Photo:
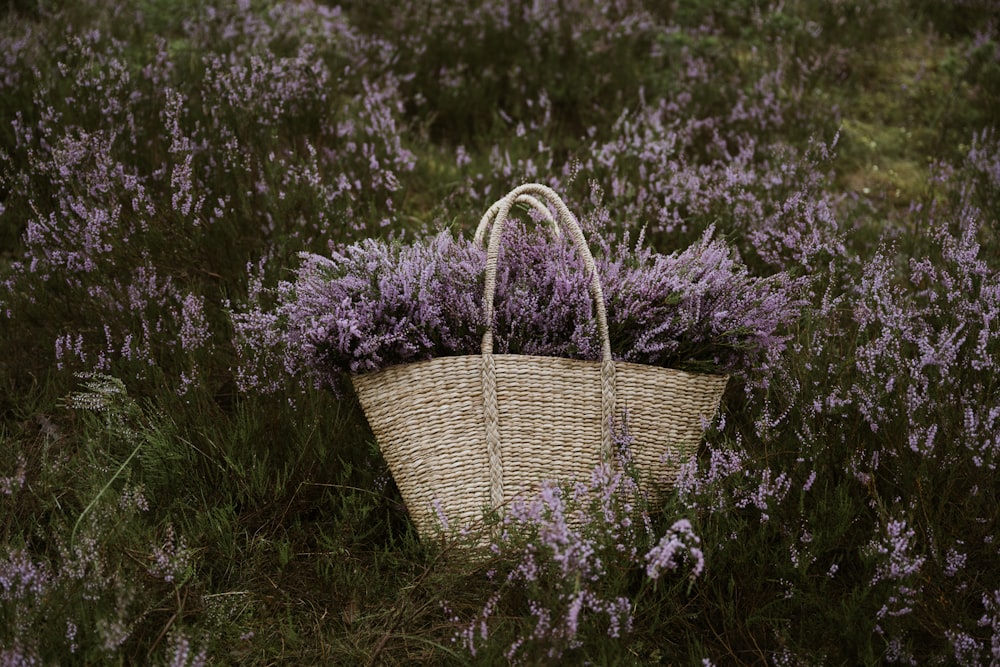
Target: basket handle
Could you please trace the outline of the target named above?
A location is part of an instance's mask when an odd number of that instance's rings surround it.
[[[558,232],[560,226],[565,228],[581,256],[590,279],[588,286],[595,308],[595,316],[601,341],[601,362],[612,360],[605,302],[596,264],[585,237],[576,219],[556,192],[547,186],[529,183],[519,186],[493,204],[481,220],[475,236],[475,243],[481,247],[487,225],[493,223],[487,247],[486,271],[483,306],[486,328],[482,340],[481,350],[485,354],[493,353],[493,335],[492,326],[500,241],[507,218],[514,203],[526,203],[542,213]],[[542,201],[552,204],[558,214],[558,222],[553,217]]]
[[[561,229],[558,223],[546,205],[534,196],[530,194],[520,194],[515,199],[515,203],[519,203],[526,204],[537,211],[545,221],[549,223],[555,236],[561,236]],[[486,233],[495,218],[498,211],[503,200],[501,199],[494,203],[482,217],[475,233],[474,239],[474,243],[477,247],[482,248]]]
[[[610,459],[612,448],[612,422],[615,411],[615,364],[612,358],[604,297],[594,258],[578,223],[564,202],[555,191],[545,185],[529,183],[519,186],[492,205],[482,218],[474,240],[481,247],[487,225],[493,224],[488,243],[483,308],[486,325],[481,344],[483,361],[482,376],[486,438],[490,471],[490,492],[492,506],[497,508],[504,504],[502,462],[492,325],[499,249],[504,226],[511,209],[516,202],[525,203],[542,212],[544,217],[558,230],[560,226],[565,228],[581,256],[590,279],[588,287],[594,303],[598,330],[601,340],[601,378],[602,430],[601,455],[603,462]],[[551,204],[558,213],[558,224],[549,211],[543,202]]]

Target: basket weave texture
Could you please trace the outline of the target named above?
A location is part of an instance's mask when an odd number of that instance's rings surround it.
[[[545,185],[529,184],[517,187],[491,207],[481,221],[476,238],[480,243],[491,223],[483,299],[485,322],[491,322],[501,233],[514,203],[527,203],[570,235],[586,266],[602,348],[602,360],[594,361],[523,355],[493,355],[492,330],[484,333],[481,354],[438,358],[351,377],[356,394],[419,533],[425,540],[442,528],[442,519],[453,527],[480,521],[485,509],[500,508],[516,496],[532,492],[545,480],[587,479],[596,465],[611,458],[612,422],[627,414],[627,427],[633,439],[632,459],[648,492],[654,492],[674,482],[680,465],[692,456],[702,436],[702,420],[714,416],[728,379],[725,375],[701,374],[612,360],[603,294],[593,258],[579,225],[557,194]],[[559,215],[554,219],[541,201],[551,203]]]

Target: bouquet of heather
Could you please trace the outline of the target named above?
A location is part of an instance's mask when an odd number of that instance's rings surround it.
[[[239,315],[236,328],[249,341],[265,341],[269,354],[280,353],[285,368],[320,385],[340,388],[349,376],[407,503],[424,533],[437,519],[471,518],[485,506],[498,507],[543,479],[564,476],[569,469],[589,472],[595,462],[608,459],[613,423],[628,408],[629,431],[646,451],[632,452],[640,466],[669,478],[700,438],[702,420],[714,414],[729,373],[742,371],[784,345],[779,329],[799,311],[798,282],[785,274],[756,279],[709,230],[695,246],[664,257],[639,244],[601,242],[595,258],[576,220],[559,197],[546,186],[524,184],[490,207],[471,243],[447,232],[409,245],[366,240],[328,258],[305,254],[295,281],[279,284],[275,308]],[[555,231],[509,224],[508,217],[518,203],[535,210]],[[485,475],[490,496],[477,495],[452,507],[447,487],[478,488],[477,480]],[[512,478],[512,470],[529,469],[524,478]],[[401,477],[417,479],[408,492]]]
[[[304,253],[295,281],[278,284],[276,308],[236,315],[236,327],[253,354],[281,352],[283,368],[318,385],[341,390],[348,376],[426,359],[479,353],[485,323],[482,303],[486,250],[448,231],[411,244],[366,240],[329,257]],[[670,255],[658,255],[645,246],[599,242],[602,252],[594,258],[604,291],[612,353],[618,360],[700,372],[743,373],[783,346],[782,326],[794,319],[803,303],[797,296],[802,283],[782,272],[765,278],[752,276],[727,244],[713,237],[710,228],[696,244]],[[600,360],[600,342],[581,257],[565,240],[541,228],[511,225],[501,243],[493,326],[496,352]]]

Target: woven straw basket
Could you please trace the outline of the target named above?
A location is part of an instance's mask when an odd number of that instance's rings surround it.
[[[702,435],[702,420],[715,414],[728,378],[722,375],[700,374],[612,360],[604,299],[594,260],[579,225],[557,194],[545,185],[528,184],[518,187],[494,204],[482,219],[475,239],[480,243],[492,221],[488,247],[483,307],[486,322],[492,322],[500,238],[513,204],[529,204],[557,228],[561,227],[570,235],[585,263],[602,347],[601,362],[525,355],[494,355],[492,330],[484,332],[481,355],[446,357],[393,367],[351,378],[358,398],[420,535],[426,539],[442,529],[481,521],[485,509],[500,508],[516,496],[534,491],[543,480],[588,479],[595,466],[611,458],[612,422],[627,412],[628,431],[633,437],[632,459],[649,491],[674,482],[680,465],[693,455]],[[558,213],[558,222],[543,203],[548,201]]]

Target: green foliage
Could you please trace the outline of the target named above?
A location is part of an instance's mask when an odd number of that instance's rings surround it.
[[[997,455],[997,300],[1000,263],[1000,37],[987,0],[621,2],[496,0],[332,3],[192,0],[17,0],[0,11],[0,652],[3,664],[486,664],[572,660],[606,664],[880,664],[909,661],[987,665],[1000,635]],[[524,179],[546,182],[562,192],[587,229],[644,238],[662,252],[685,247],[714,224],[759,275],[785,269],[809,277],[811,306],[788,334],[785,352],[731,383],[720,418],[667,499],[615,514],[652,521],[630,556],[599,528],[588,536],[602,562],[593,579],[566,577],[537,523],[520,525],[498,551],[476,557],[451,542],[420,541],[356,401],[306,387],[261,394],[239,392],[230,313],[293,273],[299,251],[325,252],[369,236],[403,237],[446,227],[468,232],[492,200]],[[704,571],[649,577],[641,561],[680,517],[686,517],[704,555]],[[601,600],[626,600],[631,629],[614,638],[609,615],[591,611],[571,639],[539,629],[539,608],[558,616],[584,588]],[[545,554],[543,579],[513,577],[528,553]],[[462,639],[489,608],[489,631],[471,653]]]

